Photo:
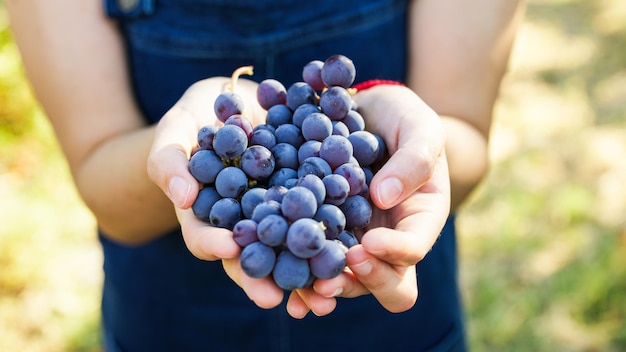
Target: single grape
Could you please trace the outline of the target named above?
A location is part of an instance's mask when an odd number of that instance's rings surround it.
[[[326,191],[325,186],[321,178],[313,174],[308,174],[299,178],[296,184],[297,186],[301,186],[306,188],[310,190],[315,196],[318,206],[324,202],[326,195]]]
[[[286,143],[279,143],[274,145],[271,149],[271,151],[274,156],[275,162],[275,166],[277,169],[284,168],[288,168],[292,169],[297,170],[299,163],[298,155],[299,149],[296,149],[293,145]],[[308,142],[306,142],[300,147],[300,149]]]
[[[333,128],[332,133],[334,135],[339,135],[344,137],[348,137],[350,133],[350,132],[347,126],[341,121],[332,121]]]
[[[297,127],[301,128],[304,120],[309,114],[313,113],[317,113],[321,112],[320,108],[314,104],[306,103],[308,104],[303,104],[298,107],[293,113],[292,120],[292,124],[296,125]]]
[[[352,103],[352,98],[349,92],[344,87],[334,86],[328,89],[321,95],[319,103],[323,113],[324,113],[332,120],[336,120],[338,121],[344,119],[351,107]]]
[[[204,187],[199,191],[195,201],[192,206],[192,210],[196,217],[202,220],[206,221],[210,221],[209,215],[212,207],[218,200],[222,198],[217,192],[214,187]]]
[[[333,170],[343,164],[348,163],[353,155],[354,149],[348,138],[337,135],[331,135],[322,142],[320,148],[320,157],[328,163]]]
[[[255,180],[262,180],[268,178],[273,173],[275,165],[275,161],[271,151],[264,146],[254,145],[246,149],[242,155],[240,162],[240,167],[246,175]]]
[[[336,205],[340,205],[344,203],[349,194],[350,189],[350,185],[346,178],[340,175],[336,174],[331,174],[326,176],[322,180],[326,189],[326,197],[324,202],[330,204]]]
[[[245,274],[253,278],[262,278],[271,274],[274,268],[276,261],[276,255],[274,249],[260,242],[253,242],[243,248],[240,258],[241,263],[241,267]]]
[[[201,150],[192,155],[189,162],[189,170],[192,176],[200,183],[209,184],[214,182],[218,173],[224,168],[224,164],[220,157],[210,150]]]
[[[316,140],[309,140],[304,142],[297,151],[298,164],[295,169],[299,168],[299,164],[305,160],[310,157],[320,157],[320,152],[321,142]]]
[[[269,149],[273,148],[276,144],[276,138],[273,131],[269,129],[258,129],[253,131],[248,144],[249,146],[256,145],[260,145],[265,147]]]
[[[298,172],[293,169],[284,167],[277,170],[270,176],[268,184],[270,186],[285,186],[285,182],[290,179],[298,178]]]
[[[305,287],[309,281],[310,275],[309,265],[307,260],[296,256],[288,251],[282,251],[277,257],[272,274],[274,281],[281,289],[288,290],[292,290]]]
[[[292,145],[298,149],[305,141],[301,131],[297,126],[290,124],[284,124],[277,127],[275,134],[277,143],[287,143]]]
[[[268,110],[273,106],[286,103],[286,94],[287,94],[285,86],[279,81],[274,79],[265,79],[258,84],[256,93],[258,103],[260,104],[263,109]]]
[[[359,244],[358,240],[355,235],[351,232],[347,230],[343,230],[336,239],[337,240],[341,242],[342,244],[348,248],[352,248],[351,247]]]
[[[237,198],[244,194],[248,187],[248,179],[243,170],[233,166],[229,166],[220,171],[215,180],[215,187],[217,191],[222,197],[229,198]]]
[[[341,165],[334,170],[334,173],[343,176],[348,182],[350,186],[349,196],[358,194],[361,192],[365,184],[365,174],[361,167],[357,164],[350,162]]]
[[[379,141],[372,132],[365,131],[357,131],[350,134],[348,138],[353,147],[354,152],[353,155],[361,166],[368,166],[373,164],[377,159],[379,155]]]
[[[320,253],[310,258],[309,262],[311,273],[316,277],[322,279],[331,279],[337,276],[342,272],[346,265],[346,256],[347,248],[340,242],[332,240],[326,240]]]
[[[356,78],[356,69],[352,60],[343,55],[333,55],[325,60],[321,70],[321,77],[325,85],[329,87],[334,86],[340,86],[346,88],[350,87]]]
[[[216,133],[213,140],[213,149],[217,155],[226,160],[232,160],[240,156],[246,150],[248,143],[248,138],[244,130],[235,125],[223,125]]]
[[[327,161],[326,161],[320,157],[310,157],[302,161],[298,169],[298,177],[301,177],[307,174],[312,174],[316,175],[321,178],[332,173],[332,169]]]
[[[285,105],[275,105],[270,108],[267,112],[266,119],[267,124],[277,128],[281,125],[286,124],[290,124],[292,121],[292,111]]]
[[[230,198],[223,198],[214,203],[209,215],[210,223],[214,226],[228,229],[232,229],[237,222],[241,219],[241,208],[239,203],[236,199]]]
[[[313,217],[317,209],[317,201],[315,195],[307,188],[299,186],[294,186],[286,192],[280,205],[283,216],[292,222],[302,218],[309,218]]]
[[[250,219],[240,219],[234,226],[232,231],[233,233],[233,240],[242,248],[247,246],[248,244],[259,241],[257,233],[257,223]]]
[[[360,131],[364,130],[365,126],[365,121],[362,115],[358,111],[350,109],[347,113],[345,117],[341,120],[348,128],[349,132],[352,133],[356,131]]]
[[[218,95],[214,102],[214,111],[217,117],[221,122],[225,122],[230,116],[237,114],[241,114],[244,110],[244,102],[240,95],[234,92],[229,91],[225,91]]]
[[[287,247],[291,253],[301,258],[311,258],[320,252],[326,239],[324,232],[319,222],[310,218],[302,218],[293,222],[290,226],[287,233],[286,242]]]
[[[287,106],[293,111],[297,109],[300,105],[305,104],[317,104],[317,98],[315,90],[311,86],[304,82],[295,82],[288,88],[287,93]]]
[[[284,196],[287,192],[288,188],[284,186],[273,186],[269,188],[266,190],[263,200],[266,201],[272,200],[281,203]]]
[[[349,196],[343,204],[338,207],[342,210],[346,217],[346,228],[349,229],[362,228],[368,225],[370,221],[372,213],[372,208],[368,201],[363,197],[359,195],[355,195],[353,196]]]
[[[308,84],[315,90],[322,90],[325,86],[325,85],[321,77],[321,70],[324,62],[320,60],[312,60],[304,66],[303,70],[302,75],[303,80]]]
[[[211,149],[213,148],[212,144],[214,136],[218,129],[217,126],[210,125],[206,125],[201,128],[198,133],[197,138],[198,144],[201,149]]]
[[[258,223],[257,230],[257,236],[261,242],[269,246],[275,247],[283,244],[286,238],[289,225],[286,219],[282,216],[274,214],[270,214],[264,218]]]
[[[266,189],[258,187],[254,187],[256,188],[251,188],[246,191],[243,195],[241,199],[241,206],[243,214],[246,218],[251,218],[254,210],[256,206],[260,203],[264,201],[264,196],[266,192]]]
[[[344,231],[346,224],[346,218],[344,214],[339,207],[331,204],[322,204],[318,209],[314,217],[314,219],[322,223],[325,235],[327,239],[333,239],[337,238],[342,231]]]
[[[234,114],[236,115],[231,115],[224,123],[224,125],[234,125],[239,127],[243,130],[249,140],[250,136],[251,137],[253,131],[253,127],[251,122],[247,118],[240,114]]]
[[[313,140],[322,141],[326,138],[332,134],[332,123],[328,116],[322,113],[318,112],[307,115],[302,124],[301,133],[305,140]]]
[[[278,215],[282,215],[281,208],[281,204],[275,201],[272,200],[268,201],[264,201],[259,203],[254,209],[250,218],[258,223],[263,219],[268,216],[272,214]]]

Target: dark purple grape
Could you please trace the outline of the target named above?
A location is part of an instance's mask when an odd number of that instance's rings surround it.
[[[247,218],[251,218],[254,210],[256,206],[260,203],[264,201],[264,196],[266,192],[266,189],[257,187],[255,188],[251,188],[246,191],[243,195],[241,199],[241,205],[243,214]]]
[[[349,196],[355,195],[360,193],[362,189],[365,184],[365,174],[362,169],[358,164],[352,163],[346,163],[341,165],[334,170],[334,173],[343,176],[348,182],[350,186]]]
[[[198,182],[206,184],[215,182],[217,174],[225,167],[223,162],[220,157],[210,150],[200,150],[191,157],[189,163],[189,170],[191,174]]]
[[[327,239],[335,239],[345,229],[346,223],[346,218],[343,212],[337,206],[330,204],[322,204],[318,209],[314,217],[314,219],[322,223],[325,235]]]
[[[343,230],[339,235],[336,240],[340,241],[342,244],[348,248],[352,248],[351,247],[359,244],[358,240],[355,235],[351,232],[346,230]]]
[[[254,145],[260,145],[265,147],[269,149],[273,148],[276,144],[276,138],[273,131],[266,129],[256,129],[252,134],[249,140],[249,146]]]
[[[277,169],[284,168],[288,168],[292,169],[297,170],[299,164],[298,153],[298,149],[292,145],[287,143],[278,143],[271,148],[272,153],[275,159],[275,166]],[[300,148],[301,150],[306,142],[305,142]]]
[[[192,210],[196,217],[202,220],[206,221],[210,221],[209,215],[212,207],[218,200],[222,198],[213,187],[205,187],[200,190],[192,206]]]
[[[312,174],[316,175],[321,178],[332,173],[332,170],[329,163],[320,157],[309,157],[302,162],[298,169],[298,177],[301,177],[307,174]]]
[[[288,188],[284,186],[273,186],[269,188],[268,188],[265,194],[263,199],[266,201],[272,200],[281,203],[284,196],[287,192]]]
[[[373,164],[383,162],[387,155],[387,151],[386,144],[383,138],[379,135],[375,134],[374,135],[378,141],[378,148],[376,160],[375,160]]]
[[[347,126],[350,133],[364,130],[365,126],[365,122],[363,117],[358,111],[354,110],[349,110],[346,115],[341,121]]]
[[[375,135],[368,131],[357,131],[352,133],[348,137],[348,139],[352,145],[354,150],[353,155],[361,166],[368,166],[373,164],[378,159],[379,145],[379,140],[375,136]]]
[[[342,272],[346,265],[346,256],[347,248],[340,242],[332,240],[325,240],[322,251],[309,259],[309,263],[311,272],[314,276],[320,279],[331,279],[337,276]]]
[[[264,218],[258,223],[257,230],[257,236],[261,242],[269,246],[275,247],[284,244],[289,226],[287,220],[282,216],[274,214],[270,214]]]
[[[286,103],[286,94],[287,94],[285,86],[279,81],[274,79],[265,79],[258,84],[257,91],[257,100],[263,109],[268,110],[273,106]]]
[[[281,125],[286,124],[290,124],[292,121],[292,111],[285,105],[274,105],[267,111],[266,120],[267,124],[277,128]]]
[[[232,230],[233,234],[233,240],[241,247],[245,247],[251,243],[259,241],[257,233],[257,223],[250,219],[242,219],[237,222],[234,226]]]
[[[226,160],[231,160],[241,156],[247,147],[248,143],[248,138],[244,130],[235,125],[224,125],[215,134],[213,142],[213,149],[217,155]]]
[[[325,86],[325,85],[321,77],[321,70],[324,62],[320,60],[312,60],[304,66],[303,70],[302,75],[303,80],[308,84],[315,90],[322,90]]]
[[[320,157],[328,163],[333,170],[343,164],[348,163],[353,155],[353,146],[347,138],[339,135],[331,135],[322,142],[320,148]]]
[[[273,173],[275,165],[275,161],[271,151],[263,146],[255,145],[246,149],[246,150],[242,155],[240,162],[240,168],[244,171],[246,175],[255,180],[262,180],[268,178]]]
[[[322,141],[326,138],[332,134],[332,123],[328,116],[322,113],[318,112],[307,115],[302,124],[301,131],[302,135],[305,140],[313,140]]]
[[[197,138],[198,144],[201,149],[208,149],[212,150],[213,147],[212,144],[214,136],[218,129],[217,126],[210,125],[206,125],[201,128],[198,133]]]
[[[344,119],[351,107],[352,103],[352,98],[349,92],[344,88],[337,86],[333,86],[328,89],[321,95],[319,104],[323,113],[324,113],[332,120],[336,120],[338,121]]]
[[[332,133],[334,135],[339,135],[344,137],[348,137],[350,133],[350,132],[347,126],[341,121],[332,121],[333,128]]]
[[[300,129],[296,126],[291,124],[284,124],[279,126],[276,130],[275,134],[277,143],[287,143],[292,145],[298,149],[305,141]]]
[[[329,87],[334,86],[340,86],[346,88],[350,87],[356,78],[356,69],[352,60],[342,55],[333,55],[325,60],[321,70],[321,77],[325,85]]]
[[[254,209],[250,218],[258,223],[263,219],[268,216],[272,214],[281,215],[281,204],[275,201],[272,200],[268,201],[264,201],[258,204]]]
[[[230,166],[223,169],[217,176],[215,182],[215,187],[217,191],[222,197],[229,198],[237,198],[243,195],[246,191],[248,187],[248,179],[245,173],[240,169],[234,166]]]
[[[315,196],[317,202],[317,206],[321,205],[324,201],[326,196],[326,191],[325,186],[321,178],[315,175],[311,174],[307,174],[299,178],[296,184],[297,186],[301,186],[306,188],[310,190]]]
[[[253,127],[251,122],[241,114],[234,114],[236,115],[231,115],[224,123],[224,125],[234,125],[239,127],[243,130],[249,140],[250,136],[251,137],[253,131]]]
[[[286,239],[286,244],[289,251],[299,258],[311,258],[320,252],[326,239],[324,232],[319,222],[310,218],[302,218],[293,222],[289,228]]]
[[[286,180],[284,186],[288,189],[290,189],[296,186],[298,181],[298,179],[294,178],[292,179],[290,179]]]
[[[241,114],[244,110],[244,102],[240,95],[236,93],[229,91],[225,91],[218,95],[214,103],[214,111],[217,117],[221,122],[225,122],[230,116],[237,114]]]
[[[214,226],[228,229],[232,229],[237,222],[241,219],[241,208],[239,203],[236,199],[230,198],[223,198],[214,203],[209,216],[210,220],[210,223]]]
[[[316,140],[310,140],[303,143],[300,147],[297,152],[298,164],[295,169],[299,168],[299,164],[305,160],[310,157],[319,157],[319,153],[321,145],[321,142]]]
[[[359,195],[355,195],[347,198],[345,202],[338,207],[342,210],[346,217],[346,228],[349,229],[362,228],[368,225],[370,221],[372,213],[372,209],[367,199]]]
[[[296,82],[289,87],[287,91],[287,106],[294,112],[300,105],[305,104],[317,104],[317,96],[315,90],[311,86],[304,82]]]
[[[284,196],[280,205],[283,216],[292,222],[302,218],[309,218],[313,217],[317,209],[317,203],[315,195],[307,188],[299,186],[291,187]]]
[[[296,256],[288,251],[283,251],[277,256],[272,275],[275,282],[279,287],[285,290],[293,290],[305,287],[309,281],[310,275],[309,265],[307,260]]]
[[[243,248],[240,258],[241,263],[241,267],[245,274],[253,278],[262,278],[271,274],[274,268],[276,261],[276,255],[274,249],[260,242],[253,242]]]
[[[336,205],[340,205],[344,203],[349,194],[350,188],[349,183],[346,178],[341,175],[335,174],[331,174],[326,176],[322,179],[326,189],[326,194],[325,203]]]
[[[304,120],[309,114],[313,113],[317,113],[321,112],[318,106],[313,104],[301,104],[294,112],[292,118],[292,124],[296,125],[297,127],[301,128]]]
[[[273,173],[270,177],[268,182],[269,186],[285,186],[285,182],[290,179],[298,178],[298,173],[296,170],[289,168],[280,168]]]

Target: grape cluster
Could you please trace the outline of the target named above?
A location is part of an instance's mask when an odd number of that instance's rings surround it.
[[[189,166],[191,174],[203,185],[192,208],[195,216],[216,226],[232,230],[234,240],[242,247],[241,268],[249,277],[260,278],[271,275],[278,286],[286,290],[307,287],[317,278],[328,279],[336,276],[344,270],[346,249],[358,243],[353,231],[368,225],[372,214],[368,186],[377,164],[382,161],[386,153],[385,144],[379,136],[365,130],[365,122],[352,98],[351,87],[356,75],[355,66],[349,58],[335,54],[324,61],[314,60],[304,66],[302,73],[303,81],[294,83],[288,89],[276,79],[264,79],[257,87],[257,101],[267,112],[266,123],[254,127],[245,116],[243,100],[234,90],[221,93],[214,102],[214,110],[223,127],[205,126],[198,131],[198,147],[191,156]]]

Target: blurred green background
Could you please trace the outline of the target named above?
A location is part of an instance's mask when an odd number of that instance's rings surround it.
[[[531,0],[513,53],[510,70],[503,83],[501,98],[496,108],[490,153],[492,167],[487,178],[459,212],[460,274],[466,304],[470,345],[474,351],[626,351],[626,1],[620,0]],[[94,220],[77,195],[50,126],[33,99],[8,28],[8,19],[0,0],[0,351],[99,351],[99,293],[102,258],[96,238]]]

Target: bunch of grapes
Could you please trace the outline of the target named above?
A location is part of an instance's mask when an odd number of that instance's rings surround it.
[[[271,275],[278,286],[286,290],[307,287],[317,278],[331,279],[344,271],[346,250],[358,242],[353,232],[368,225],[372,214],[368,186],[377,165],[382,161],[386,153],[385,144],[379,136],[365,130],[365,122],[352,98],[351,86],[356,76],[355,66],[349,58],[335,54],[324,61],[314,60],[303,67],[303,81],[292,84],[288,89],[279,81],[267,78],[258,84],[257,101],[267,112],[266,123],[254,127],[245,116],[243,100],[233,89],[240,72],[251,74],[251,66],[234,72],[231,89],[220,94],[214,102],[215,112],[223,127],[205,126],[198,133],[198,147],[191,156],[189,166],[191,174],[203,185],[192,208],[195,216],[216,226],[232,230],[234,240],[242,247],[241,268],[249,277],[260,278]]]

